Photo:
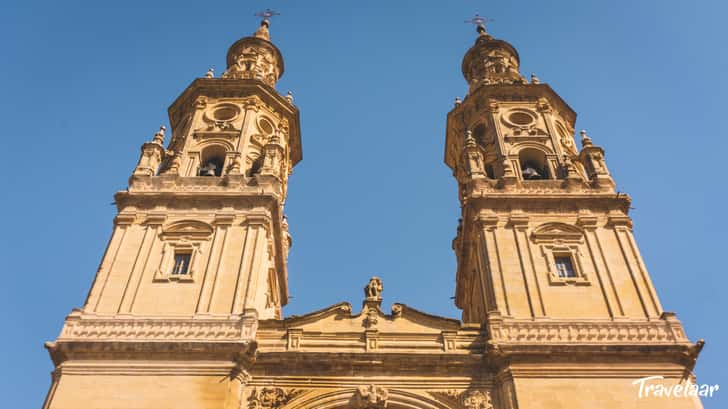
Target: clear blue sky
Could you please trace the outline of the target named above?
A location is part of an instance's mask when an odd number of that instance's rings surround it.
[[[401,302],[435,314],[460,317],[453,303],[455,260],[450,246],[458,216],[456,185],[443,161],[445,117],[455,96],[463,96],[467,87],[460,73],[461,58],[474,40],[474,31],[462,22],[475,11],[496,19],[489,32],[514,44],[521,56],[523,74],[535,73],[553,87],[578,113],[577,129],[587,128],[594,141],[606,149],[608,163],[620,189],[634,197],[635,233],[665,310],[677,312],[691,339],[705,338],[707,343],[697,368],[698,382],[724,384],[716,398],[704,400],[706,408],[728,407],[726,299],[726,229],[725,206],[728,169],[726,162],[726,4],[719,1],[560,1],[480,2],[470,1],[254,1],[88,1],[4,2],[0,6],[0,116],[6,157],[0,179],[2,226],[0,241],[3,368],[0,372],[0,392],[4,407],[38,408],[47,391],[52,365],[42,344],[57,337],[66,313],[83,303],[108,239],[116,209],[110,205],[113,193],[124,188],[143,144],[166,119],[166,108],[195,77],[202,76],[210,65],[222,72],[227,46],[256,29],[255,11],[271,6],[282,13],[271,26],[272,37],[285,56],[286,70],[278,91],[292,90],[301,112],[304,157],[291,178],[287,209],[294,241],[290,259],[291,301],[284,314],[300,314],[344,300],[359,306],[363,285],[373,273],[383,278],[385,303]]]

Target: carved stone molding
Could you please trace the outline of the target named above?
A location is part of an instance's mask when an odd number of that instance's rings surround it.
[[[255,332],[256,324],[255,320],[241,319],[161,319],[139,318],[94,318],[88,319],[75,316],[69,316],[66,321],[58,340],[182,340],[186,341],[199,340],[232,340],[253,339]]]
[[[278,409],[303,392],[303,390],[297,389],[286,389],[275,387],[264,387],[259,390],[257,388],[253,388],[249,397],[248,398],[248,409]]]
[[[489,327],[494,341],[498,342],[531,344],[538,343],[605,343],[609,344],[626,343],[674,343],[687,341],[682,331],[675,331],[667,321],[624,322],[614,321],[592,322],[559,322],[517,321],[505,320]]]

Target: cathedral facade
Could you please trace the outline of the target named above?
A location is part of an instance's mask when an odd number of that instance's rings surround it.
[[[382,308],[383,281],[375,276],[365,285],[361,308],[343,302],[302,316],[283,317],[280,310],[288,301],[287,259],[291,240],[284,211],[289,173],[302,158],[299,112],[290,95],[279,95],[274,86],[285,70],[282,54],[270,39],[267,19],[253,35],[235,42],[227,53],[227,70],[218,78],[211,72],[193,81],[169,108],[171,133],[167,144],[164,126],[143,147],[127,189],[114,195],[118,210],[110,240],[84,305],[69,314],[56,341],[45,343],[55,367],[44,409],[416,409],[702,408],[698,395],[677,397],[641,396],[639,380],[648,377],[666,387],[694,383],[692,371],[703,342],[691,343],[674,313],[664,312],[633,237],[629,195],[617,192],[602,149],[582,130],[578,148],[574,136],[575,112],[549,85],[521,76],[516,48],[479,27],[476,41],[464,56],[461,69],[470,89],[448,114],[443,155],[456,180],[462,212],[453,246],[457,258],[455,304],[463,311],[461,320],[435,316],[401,304]]]

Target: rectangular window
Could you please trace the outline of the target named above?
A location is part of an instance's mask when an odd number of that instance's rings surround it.
[[[576,277],[576,275],[573,264],[572,259],[570,255],[558,255],[554,256],[558,277],[563,278],[572,278]]]
[[[188,274],[191,257],[191,253],[175,253],[174,258],[174,264],[171,273],[173,275],[184,275]]]

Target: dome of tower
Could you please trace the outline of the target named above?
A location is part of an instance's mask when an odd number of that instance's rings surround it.
[[[474,44],[465,54],[462,64],[462,71],[463,75],[470,85],[471,91],[482,85],[503,84],[522,84],[527,82],[519,71],[520,62],[518,53],[514,47],[504,40],[496,39],[486,32],[484,26],[478,26],[479,35]]]
[[[244,79],[259,79],[273,88],[278,80],[284,73],[284,62],[281,52],[270,40],[269,27],[271,23],[265,18],[256,32],[251,36],[242,38],[234,43],[229,49],[227,55],[227,69],[222,76],[223,78]]]

